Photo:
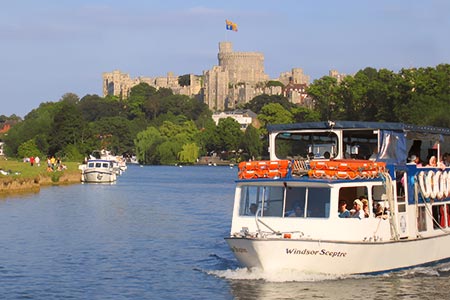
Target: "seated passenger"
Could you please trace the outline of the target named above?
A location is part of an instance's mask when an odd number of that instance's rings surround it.
[[[352,215],[350,215],[350,211],[346,209],[347,204],[345,200],[340,200],[339,203],[339,217],[342,218],[348,218]]]
[[[249,208],[250,214],[251,215],[255,215],[256,213],[258,208],[256,204],[254,203],[252,203]]]
[[[287,216],[290,217],[302,217],[304,216],[302,208],[298,205],[296,205],[294,210],[289,212]]]
[[[362,205],[362,209],[364,213],[364,217],[367,218],[369,217],[369,211],[368,200],[364,198],[361,199]]]
[[[364,217],[364,213],[363,208],[362,210],[363,205],[360,199],[355,199],[353,203],[353,208],[351,211],[351,216],[352,218],[356,218],[363,219]]]
[[[437,160],[436,156],[431,156],[429,160],[429,162],[427,166],[428,167],[437,167]]]

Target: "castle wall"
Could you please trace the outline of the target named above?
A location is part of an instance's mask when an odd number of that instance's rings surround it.
[[[156,88],[170,88],[176,94],[201,97],[205,104],[213,111],[221,111],[235,108],[240,104],[245,104],[260,94],[277,95],[283,94],[283,88],[278,86],[267,87],[266,84],[270,77],[264,72],[264,54],[257,52],[233,52],[232,42],[219,42],[218,66],[214,66],[209,70],[203,71],[203,76],[190,75],[190,86],[181,87],[178,83],[178,77],[171,72],[167,73],[167,76],[151,78],[145,77],[130,78],[129,74],[116,70],[110,73],[103,73],[103,95],[113,95],[126,99],[129,95],[132,87],[144,82]],[[294,68],[290,71],[281,73],[279,78],[275,79],[286,85],[290,84],[304,84],[309,85],[310,77],[304,74],[302,68]],[[294,92],[286,93],[293,103],[301,103],[304,98],[303,94]]]

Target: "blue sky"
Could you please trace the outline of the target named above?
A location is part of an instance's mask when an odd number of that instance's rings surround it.
[[[217,64],[218,43],[227,40],[232,42],[235,51],[256,51],[265,54],[265,72],[275,79],[280,73],[296,68],[303,68],[305,74],[310,75],[312,80],[328,75],[328,70],[335,69],[342,73],[352,74],[366,67],[385,68],[396,72],[402,68],[435,66],[442,63],[450,63],[450,0],[380,0],[376,1],[360,0],[347,1],[265,0],[190,1],[182,0],[151,1],[147,0],[114,1],[92,0],[63,1],[59,0],[23,1],[2,1],[0,5],[0,81],[1,101],[0,115],[16,114],[23,117],[43,102],[56,102],[67,92],[78,94],[80,98],[88,94],[102,95],[102,73],[119,69],[133,76],[162,77],[171,71],[180,76],[189,73],[199,74]],[[238,24],[239,32],[225,30],[225,18]]]

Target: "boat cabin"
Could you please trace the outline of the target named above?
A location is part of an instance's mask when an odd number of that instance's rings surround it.
[[[286,234],[291,238],[308,237],[318,239],[332,239],[362,241],[373,241],[411,239],[421,236],[433,236],[440,230],[450,227],[450,172],[449,161],[444,161],[443,155],[450,152],[450,129],[391,123],[329,121],[307,123],[274,125],[268,126],[270,161],[243,162],[239,166],[239,178],[237,185],[231,233],[237,235],[282,236]],[[342,217],[341,213],[346,207],[355,217]],[[426,162],[433,156],[437,158],[436,166],[428,166]],[[411,160],[413,156],[419,157],[423,160],[421,165]]]

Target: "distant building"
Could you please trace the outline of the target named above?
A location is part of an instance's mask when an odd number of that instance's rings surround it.
[[[0,156],[4,156],[4,152],[3,148],[4,146],[4,142],[0,142]]]
[[[123,73],[119,70],[108,73],[108,72],[103,73],[103,96],[111,95],[116,96],[122,99],[127,99],[130,94],[131,88],[141,83],[146,83],[157,89],[162,88],[170,88],[174,94],[181,94],[190,96],[194,96],[199,94],[201,90],[201,76],[198,76],[190,74],[190,86],[183,86],[179,85],[178,80],[179,76],[174,75],[172,72],[167,73],[167,76],[163,77],[157,77],[153,78],[147,77],[143,77],[131,78],[129,74]]]
[[[218,125],[220,119],[225,119],[229,117],[234,119],[235,120],[240,124],[241,128],[244,132],[251,123],[255,128],[259,128],[259,123],[257,119],[257,115],[252,111],[247,109],[248,110],[238,110],[216,113],[213,114],[212,117],[216,125]]]
[[[337,79],[337,82],[340,83],[343,79],[344,78],[349,75],[347,75],[342,73],[340,73],[336,70],[330,70],[329,72],[329,76]]]
[[[300,86],[290,86],[286,89],[280,86],[268,86],[269,76],[264,70],[264,54],[257,52],[234,52],[231,42],[219,42],[218,65],[204,71],[202,76],[190,75],[190,86],[179,86],[178,77],[170,72],[164,77],[142,77],[132,78],[127,74],[117,70],[103,73],[103,96],[114,95],[124,99],[128,98],[132,87],[144,82],[158,89],[162,87],[172,89],[175,94],[181,94],[201,99],[214,112],[223,111],[236,108],[240,104],[246,104],[255,97],[262,94],[273,95],[284,95],[293,103],[301,105],[305,96],[299,89],[309,85],[310,77],[304,74],[302,68],[294,68],[290,71],[281,73],[274,81],[279,81],[285,86],[292,84]]]

